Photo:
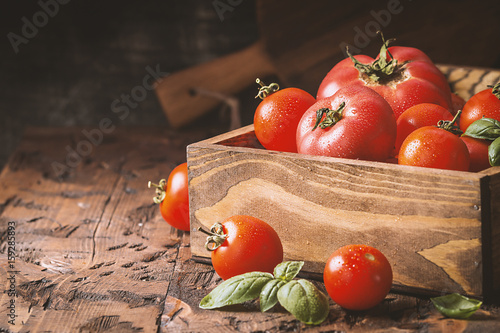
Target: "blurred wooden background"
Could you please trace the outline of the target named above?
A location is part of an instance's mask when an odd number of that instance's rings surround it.
[[[259,38],[254,0],[183,1],[83,1],[43,0],[39,2],[9,2],[1,12],[1,27],[3,36],[0,55],[0,113],[0,166],[4,165],[27,125],[52,126],[76,126],[97,127],[102,118],[110,118],[115,126],[156,125],[170,127],[153,91],[148,91],[137,104],[130,102],[127,116],[112,111],[113,103],[118,99],[122,104],[134,88],[142,85],[148,67],[168,74],[230,53],[248,46]],[[341,16],[342,34],[330,42],[339,48],[339,61],[343,56],[340,45],[348,44],[369,55],[376,55],[380,44],[378,38],[369,36],[377,24],[382,27],[386,38],[397,37],[397,44],[421,48],[436,62],[458,65],[500,68],[500,1],[447,0],[439,1],[384,0],[380,1],[360,1],[354,6],[345,6],[342,1],[328,1],[324,11],[346,12]],[[216,110],[191,124],[190,130],[199,127],[209,136],[226,131],[229,123],[228,113]],[[253,82],[249,82],[248,87],[236,96],[240,100],[243,125],[250,123],[258,101],[254,99],[256,89]],[[297,5],[307,6],[308,2],[273,1],[277,14],[298,16]],[[283,37],[284,44],[293,47],[294,37],[276,27],[275,32]],[[35,31],[25,30],[26,21],[39,24]],[[15,47],[14,34],[23,39]]]

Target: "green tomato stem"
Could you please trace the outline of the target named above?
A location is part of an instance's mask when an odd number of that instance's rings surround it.
[[[338,108],[338,109],[334,110],[327,108],[321,108],[316,111],[316,122],[311,131],[315,130],[318,126],[322,129],[333,126],[342,119],[342,114],[345,107],[345,102],[342,102]],[[324,114],[325,116],[323,120]]]
[[[268,86],[265,85],[263,81],[258,78],[257,77],[256,82],[256,83],[260,85],[259,92],[255,98],[258,98],[263,99],[280,89],[279,85],[276,83],[272,83]]]
[[[451,121],[440,120],[437,124],[437,127],[445,130],[448,131],[453,134],[459,135],[463,134],[463,130],[462,132],[459,127],[455,124],[458,120],[461,114],[462,110],[459,110]]]
[[[227,237],[227,236],[224,232],[223,226],[221,223],[217,222],[211,227],[210,231],[207,231],[200,227],[197,230],[202,232],[208,235],[205,245],[206,250],[210,251],[214,251],[215,250],[223,244]]]
[[[156,197],[153,198],[154,203],[159,204],[163,201],[166,195],[166,188],[167,182],[165,179],[161,179],[159,183],[160,184],[155,184],[150,181],[148,183],[148,188],[155,187],[156,189]]]

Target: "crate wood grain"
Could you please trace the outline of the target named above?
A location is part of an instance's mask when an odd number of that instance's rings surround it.
[[[265,150],[257,141],[251,125],[241,129],[190,145],[187,150],[189,178],[192,253],[197,260],[209,262],[209,253],[204,249],[205,236],[195,229],[201,227],[208,228],[214,223],[236,214],[252,215],[267,221],[276,229],[284,244],[286,260],[305,260],[305,271],[319,279],[328,256],[340,246],[353,243],[365,243],[376,247],[386,254],[393,266],[395,288],[404,292],[430,293],[457,292],[492,300],[500,298],[500,262],[499,168],[492,168],[480,173],[461,172],[402,166],[395,164],[302,155]],[[438,66],[447,77],[453,92],[466,99],[500,79],[500,72],[479,68],[461,68],[445,65]]]

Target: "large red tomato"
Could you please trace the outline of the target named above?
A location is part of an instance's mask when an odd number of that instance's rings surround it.
[[[494,119],[500,121],[500,82],[493,87],[481,91],[472,96],[466,103],[463,108],[460,120],[460,129],[464,132],[466,131],[470,124],[477,120],[481,119],[482,117]]]
[[[373,90],[363,86],[350,86],[338,90],[333,96],[319,100],[305,112],[297,128],[297,147],[299,153],[305,154],[379,161],[386,161],[393,151],[396,135],[396,121],[390,105],[378,94]]]
[[[342,307],[351,310],[365,310],[373,307],[382,301],[391,289],[393,276],[391,266],[384,254],[378,250],[370,246],[364,245],[347,245],[333,252],[327,261],[324,270],[323,277],[326,289],[333,301]]]
[[[269,86],[265,86],[258,80],[256,81],[262,85],[258,96],[263,99],[258,106],[254,115],[254,128],[256,136],[259,141],[266,149],[287,152],[297,152],[295,137],[297,126],[304,112],[316,101],[314,97],[304,90],[292,87],[280,90],[276,83]]]
[[[173,169],[169,175],[167,182],[163,178],[158,185],[149,182],[149,187],[154,186],[157,188],[157,196],[153,200],[160,205],[160,211],[163,218],[167,223],[176,228],[181,230],[190,231],[189,208],[188,183],[187,163],[182,163]]]
[[[225,280],[234,276],[254,271],[267,272],[272,273],[277,265],[283,261],[283,249],[281,241],[277,233],[269,224],[255,217],[244,215],[237,215],[228,218],[221,223],[217,223],[212,227],[207,240],[207,249],[212,251],[211,256],[212,264],[215,270],[220,277]]]
[[[452,121],[453,117],[451,113],[440,105],[428,103],[421,103],[413,106],[404,111],[397,120],[396,152],[398,152],[404,139],[412,132],[418,128],[425,126],[437,125],[439,121],[443,120],[446,121]]]
[[[397,118],[407,109],[414,105],[422,103],[431,103],[440,105],[451,111],[452,107],[452,94],[446,78],[425,53],[415,48],[397,46],[388,48],[389,40],[384,42],[377,60],[365,55],[350,56],[336,64],[325,77],[321,83],[317,93],[317,99],[321,99],[332,95],[342,87],[353,85],[370,87],[381,95],[389,102]]]

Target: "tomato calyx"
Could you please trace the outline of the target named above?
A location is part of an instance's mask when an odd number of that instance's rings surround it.
[[[259,91],[255,98],[259,98],[263,100],[265,98],[271,94],[279,90],[280,88],[278,84],[276,83],[271,83],[270,85],[266,86],[264,82],[258,78],[257,77],[256,82],[256,83],[260,85]]]
[[[498,84],[493,85],[489,85],[486,87],[491,88],[492,88],[492,92],[494,96],[495,95],[500,101],[500,82],[496,83]]]
[[[153,198],[154,203],[159,204],[163,201],[166,195],[166,188],[167,182],[165,179],[161,179],[159,183],[160,184],[155,184],[150,181],[148,183],[148,188],[155,187],[156,189],[156,197]]]
[[[453,134],[457,135],[461,135],[464,133],[456,123],[459,118],[462,111],[458,109],[458,111],[454,117],[451,121],[445,120],[441,120],[437,123],[437,127],[445,130]]]
[[[342,113],[345,107],[345,102],[342,102],[336,110],[328,108],[321,108],[316,111],[316,121],[312,131],[316,129],[318,126],[322,129],[333,126],[342,119]],[[324,120],[323,118],[324,115]]]
[[[359,61],[346,49],[347,54],[353,62],[355,67],[359,72],[367,77],[370,81],[384,84],[391,81],[395,81],[401,78],[404,64],[398,64],[398,62],[391,54],[388,50],[389,44],[396,39],[385,40],[381,32],[377,32],[381,35],[383,44],[382,44],[378,58],[370,64],[364,64]],[[389,60],[387,56],[387,55],[389,55]]]
[[[227,234],[225,234],[224,229],[222,224],[218,222],[216,222],[210,229],[210,231],[207,231],[200,227],[199,226],[198,231],[200,231],[208,235],[205,245],[205,248],[209,251],[213,251],[215,250],[223,244],[227,237]]]

